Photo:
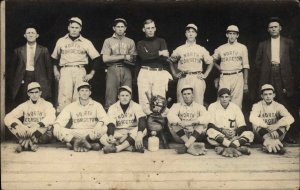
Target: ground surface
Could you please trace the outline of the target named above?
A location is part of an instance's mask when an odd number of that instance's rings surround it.
[[[298,190],[300,185],[299,152],[299,146],[287,148],[287,153],[283,156],[273,155],[264,153],[258,148],[251,148],[252,154],[249,156],[243,156],[239,158],[225,158],[215,154],[214,149],[209,149],[207,155],[198,157],[187,155],[177,155],[173,149],[151,152],[147,151],[143,154],[139,153],[124,152],[117,154],[110,154],[106,155],[100,152],[77,153],[66,149],[63,144],[45,145],[40,147],[37,153],[29,152],[23,152],[19,154],[14,152],[15,144],[11,142],[1,143],[1,183],[2,189],[14,189],[12,190],[24,189],[98,189],[198,189],[281,189]]]

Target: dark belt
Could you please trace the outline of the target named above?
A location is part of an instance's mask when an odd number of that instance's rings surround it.
[[[116,67],[126,67],[122,64],[115,64],[117,65],[113,65]]]
[[[240,71],[228,73],[223,73],[220,75],[232,75],[237,74],[242,72],[242,70],[240,70]]]
[[[165,69],[161,68],[153,68],[145,66],[142,66],[141,68],[146,70],[157,71],[161,71]]]
[[[85,66],[83,65],[62,65],[64,66],[60,66],[64,68],[68,67],[72,67],[83,68]]]

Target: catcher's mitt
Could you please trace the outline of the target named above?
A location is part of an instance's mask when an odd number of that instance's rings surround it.
[[[235,135],[236,135],[234,130],[230,129],[227,129],[223,128],[222,130],[221,128],[221,133],[224,134],[227,139],[233,139],[231,138],[235,137]]]
[[[187,150],[188,153],[193,155],[196,156],[205,155],[207,151],[206,147],[205,149],[205,145],[204,143],[196,142],[192,144]]]
[[[161,131],[166,124],[166,118],[165,118],[160,115],[156,116],[158,115],[150,114],[147,119],[147,121],[148,127],[150,131]]]

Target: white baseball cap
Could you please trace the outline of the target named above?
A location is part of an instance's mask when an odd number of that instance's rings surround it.
[[[73,17],[69,19],[70,23],[71,21],[74,22],[75,22],[82,26],[82,20],[80,18],[76,17]]]
[[[181,90],[181,93],[184,93],[182,92],[189,89],[193,91],[193,87],[189,85],[184,85]]]
[[[235,25],[231,25],[229,26],[228,26],[226,31],[229,32],[229,31],[233,32],[237,32],[238,34],[239,30],[238,27]]]
[[[188,29],[186,28],[193,28],[197,33],[198,31],[198,27],[194,24],[191,23],[189,24],[184,28]]]
[[[39,83],[35,82],[30,82],[32,83],[29,83],[27,88],[27,92],[31,91],[33,89],[37,88],[41,89],[41,87]]]
[[[121,90],[124,90],[130,93],[131,95],[132,93],[132,89],[128,86],[123,86],[119,87],[119,94]]]
[[[265,90],[270,90],[274,91],[274,87],[272,85],[268,84],[264,84],[261,88],[261,92],[263,92]]]
[[[85,82],[81,82],[77,87],[77,91],[78,91],[82,88],[85,87],[89,87],[87,88],[91,89],[91,85],[89,83]]]

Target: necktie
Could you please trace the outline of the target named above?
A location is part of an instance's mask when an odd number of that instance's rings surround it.
[[[34,67],[34,53],[33,46],[29,46],[30,48],[29,49],[30,53],[29,51],[29,57],[28,64],[30,67]]]

